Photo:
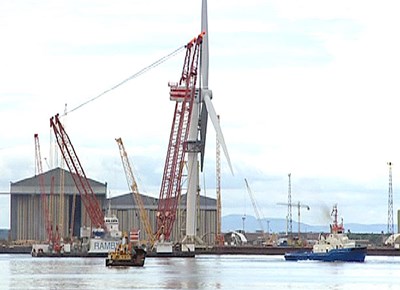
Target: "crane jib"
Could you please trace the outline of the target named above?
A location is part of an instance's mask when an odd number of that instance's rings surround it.
[[[181,76],[178,84],[170,85],[170,99],[176,102],[170,136],[164,168],[159,198],[157,217],[157,238],[163,237],[164,239],[169,240],[171,232],[176,216],[176,211],[181,191],[181,181],[185,154],[186,152],[185,145],[187,141],[193,105],[195,97],[197,77],[200,49],[204,34],[202,33],[197,37],[190,41],[186,46],[186,52]]]
[[[105,227],[104,222],[104,215],[102,209],[88,180],[70,139],[59,119],[59,115],[58,114],[50,119],[50,126],[53,130],[60,150],[70,172],[75,185],[81,197],[81,200],[86,210],[93,225],[100,227]]]

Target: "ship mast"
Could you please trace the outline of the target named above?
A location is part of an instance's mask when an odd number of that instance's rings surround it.
[[[337,204],[335,204],[332,211],[331,216],[333,216],[333,223],[331,226],[331,233],[336,234],[344,233],[343,220],[342,220],[341,224],[338,224],[338,223]]]

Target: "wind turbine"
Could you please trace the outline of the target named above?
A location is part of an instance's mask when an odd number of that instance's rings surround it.
[[[211,101],[212,97],[212,92],[208,87],[209,57],[208,32],[207,0],[202,0],[201,25],[202,32],[204,32],[200,62],[200,85],[199,92],[196,96],[191,117],[188,140],[188,171],[187,206],[186,235],[182,242],[186,245],[186,249],[191,251],[195,250],[195,241],[202,242],[196,235],[196,195],[199,189],[198,179],[199,173],[198,156],[200,152],[201,160],[201,170],[203,170],[204,157],[207,126],[207,120],[209,115],[216,132],[217,137],[223,150],[230,169],[233,175],[233,170],[222,132],[215,109]]]

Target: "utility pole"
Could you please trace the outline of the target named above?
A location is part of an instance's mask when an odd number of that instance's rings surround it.
[[[390,162],[388,162],[389,170],[389,182],[388,201],[388,214],[387,233],[393,235],[394,234],[394,230],[393,211],[393,197],[392,178],[392,163]]]

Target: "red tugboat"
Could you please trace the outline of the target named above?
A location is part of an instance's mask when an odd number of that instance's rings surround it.
[[[355,240],[350,240],[345,233],[343,222],[338,225],[337,216],[337,205],[334,205],[331,215],[333,218],[333,222],[330,226],[330,234],[326,237],[321,234],[319,239],[313,247],[312,252],[294,252],[285,254],[285,260],[291,261],[306,260],[316,260],[330,262],[336,261],[357,262],[364,262],[367,251],[367,246],[358,245]]]
[[[137,267],[143,267],[144,265],[146,254],[146,250],[136,244],[133,237],[138,237],[138,232],[131,232],[130,239],[129,243],[125,232],[123,236],[120,243],[119,243],[114,251],[108,253],[108,257],[106,259],[106,266],[123,266],[128,267],[132,266]]]

